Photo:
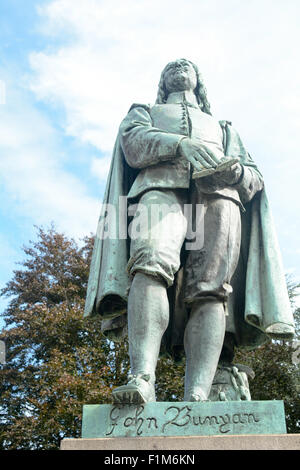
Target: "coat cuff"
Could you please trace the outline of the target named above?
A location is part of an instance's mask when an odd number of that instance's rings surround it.
[[[233,187],[237,189],[239,193],[240,197],[243,202],[247,202],[250,201],[257,191],[261,190],[263,186],[262,182],[256,173],[246,166],[242,165],[243,171],[239,181]]]

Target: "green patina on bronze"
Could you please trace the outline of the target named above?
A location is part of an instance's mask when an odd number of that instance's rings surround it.
[[[166,436],[228,435],[246,434],[286,434],[286,428],[283,401],[273,401],[225,402],[210,402],[200,403],[183,402],[179,403],[173,402],[155,403],[151,402],[141,405],[84,405],[83,412],[82,438],[105,438]]]

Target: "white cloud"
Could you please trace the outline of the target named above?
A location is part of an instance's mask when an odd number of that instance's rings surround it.
[[[299,133],[300,71],[297,46],[300,36],[297,19],[300,12],[299,0],[288,0],[283,8],[282,0],[254,0],[245,3],[237,0],[188,1],[184,3],[178,0],[127,0],[105,1],[95,0],[55,0],[40,8],[42,33],[59,39],[59,44],[46,51],[33,52],[29,58],[33,73],[30,77],[30,87],[40,99],[62,106],[66,114],[66,122],[62,124],[67,134],[92,145],[106,154],[111,152],[120,122],[132,102],[154,102],[160,74],[163,67],[168,61],[178,57],[186,57],[198,64],[206,82],[213,112],[220,119],[230,119],[239,130],[250,150],[271,179],[281,177],[293,197],[295,185],[288,185],[288,180],[295,181],[295,155],[299,152],[295,136]],[[285,166],[281,167],[284,155]]]
[[[85,187],[77,177],[64,169],[66,157],[61,150],[57,133],[43,115],[15,91],[10,90],[6,105],[0,108],[1,125],[0,130],[0,170],[2,178],[2,184],[6,192],[6,205],[11,207],[12,212],[27,218],[37,224],[48,224],[53,220],[56,224],[58,229],[62,230],[68,235],[81,237],[95,230],[99,203],[96,199],[88,195]]]
[[[50,51],[39,51],[31,54],[30,61],[34,73],[30,87],[41,99],[62,105],[66,112],[66,132],[106,152],[111,150],[120,120],[132,102],[154,102],[160,71],[168,61],[183,56],[195,61],[204,73],[213,110],[221,118],[236,118],[240,126],[246,125],[249,133],[259,134],[266,119],[282,111],[290,113],[295,98],[300,99],[299,82],[300,70],[296,45],[299,40],[299,32],[296,18],[300,11],[298,0],[289,0],[283,9],[281,0],[271,0],[244,2],[233,0],[222,2],[218,0],[182,2],[178,0],[130,0],[126,1],[74,0],[55,0],[40,8],[43,33],[60,39],[60,45]],[[294,108],[293,115],[298,111]]]
[[[111,157],[109,156],[108,156],[100,158],[94,157],[91,162],[91,172],[97,177],[100,182],[106,182],[109,171],[111,162]]]
[[[216,65],[214,59],[218,56],[218,68],[222,69],[220,57],[225,61],[225,50],[221,36],[214,36],[211,31],[211,22],[206,25],[202,22],[201,29],[195,26],[195,20],[182,7],[181,2],[116,1],[114,2],[89,0],[83,3],[77,0],[57,0],[39,9],[44,20],[43,27],[44,34],[60,37],[62,33],[71,35],[69,39],[50,52],[40,51],[31,54],[30,61],[34,74],[31,78],[31,88],[40,99],[63,105],[66,112],[66,124],[65,129],[67,133],[93,145],[104,152],[111,151],[120,121],[128,109],[132,102],[153,102],[156,97],[156,91],[161,70],[168,60],[182,56],[186,56],[197,61]],[[186,20],[193,24],[191,28],[184,26]],[[183,10],[184,16],[180,16]]]

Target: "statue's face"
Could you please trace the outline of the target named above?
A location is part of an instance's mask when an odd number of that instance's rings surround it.
[[[173,92],[180,91],[194,90],[197,85],[197,78],[196,73],[193,67],[190,63],[183,61],[178,60],[167,65],[164,74],[164,81],[166,89],[169,93]]]

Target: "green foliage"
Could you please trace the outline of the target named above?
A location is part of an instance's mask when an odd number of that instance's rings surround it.
[[[0,440],[0,449],[57,449],[63,437],[80,437],[82,404],[91,403],[109,403],[111,399],[111,388],[115,384],[117,375],[126,375],[128,368],[128,361],[124,346],[115,346],[108,342],[100,333],[100,322],[98,318],[84,319],[82,315],[84,304],[93,240],[87,237],[80,249],[75,243],[51,228],[48,232],[38,228],[37,241],[24,249],[27,258],[21,264],[21,269],[16,270],[12,279],[1,293],[12,298],[3,316],[7,326],[1,331],[1,338],[6,342],[6,365],[0,368],[0,411],[1,415]]]
[[[295,302],[298,295],[299,284],[293,282],[292,278],[287,278],[287,283],[289,295],[294,314],[296,330],[296,336],[293,342],[269,340],[266,344],[252,351],[237,350],[234,359],[236,363],[241,363],[249,366],[255,371],[255,378],[250,383],[251,396],[253,400],[284,400],[287,429],[289,433],[300,433],[300,354],[297,358],[297,351],[299,351],[300,341],[300,308],[297,308]]]
[[[174,363],[173,359],[165,356],[161,356],[158,362],[156,373],[156,396],[158,401],[183,401],[184,391],[184,384],[185,366],[184,361],[179,363]]]
[[[291,360],[294,349],[291,343],[270,341],[254,351],[236,351],[235,362],[244,364],[249,366],[255,371],[255,379],[250,381],[250,388],[252,400],[284,400],[287,429],[289,433],[300,433],[300,427],[299,370],[299,365],[293,364]]]

